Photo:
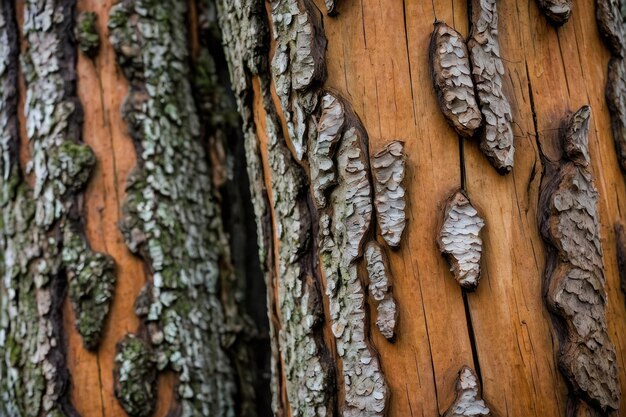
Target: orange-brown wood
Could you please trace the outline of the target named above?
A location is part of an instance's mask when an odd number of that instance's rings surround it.
[[[135,150],[128,132],[127,124],[123,121],[120,109],[128,91],[128,85],[123,75],[116,65],[115,54],[108,40],[107,25],[109,9],[116,1],[82,0],[77,3],[78,11],[93,11],[97,13],[101,40],[100,52],[93,61],[79,53],[77,66],[78,78],[78,94],[84,110],[83,141],[93,149],[98,161],[84,196],[84,213],[87,238],[93,250],[107,253],[115,259],[117,267],[117,282],[111,308],[100,346],[96,352],[88,352],[83,348],[81,339],[74,327],[74,319],[68,302],[65,309],[65,327],[68,338],[68,365],[72,378],[72,402],[83,417],[99,416],[122,417],[127,415],[116,400],[113,390],[113,369],[116,343],[127,333],[137,331],[140,322],[134,313],[133,305],[136,297],[147,278],[142,261],[128,250],[118,227],[125,191],[126,178],[136,163]],[[159,397],[155,416],[165,416],[170,406],[174,379],[173,374],[167,373],[159,379]]]

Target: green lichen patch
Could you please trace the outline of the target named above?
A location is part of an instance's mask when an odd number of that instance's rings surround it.
[[[83,144],[71,142],[63,142],[55,151],[50,159],[49,164],[50,177],[56,180],[57,193],[62,194],[68,191],[73,192],[80,191],[86,184],[96,163],[95,155],[89,146]]]
[[[79,14],[77,18],[77,22],[75,28],[75,36],[80,50],[88,57],[93,58],[97,55],[100,44],[100,37],[97,25],[97,13],[86,11]]]
[[[114,387],[115,395],[126,412],[132,417],[147,417],[152,415],[156,401],[156,382],[157,372],[154,355],[146,342],[134,335],[128,334],[116,346],[116,351],[114,373]]]
[[[68,224],[65,228],[62,256],[68,275],[69,283],[69,296],[76,318],[76,327],[83,340],[84,347],[91,350],[97,347],[101,337],[109,307],[113,295],[116,278],[115,271],[115,264],[112,258],[105,254],[92,251],[83,237],[78,234]]]

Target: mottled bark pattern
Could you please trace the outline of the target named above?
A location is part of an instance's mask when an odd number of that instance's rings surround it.
[[[179,376],[176,388],[177,407],[172,413],[188,416],[215,415],[233,415],[235,408],[234,398],[236,389],[233,368],[219,340],[225,331],[223,309],[217,294],[222,249],[226,244],[222,230],[221,215],[212,186],[205,150],[199,140],[200,126],[189,82],[190,74],[188,62],[185,2],[144,0],[140,1],[124,1],[111,8],[109,19],[109,35],[120,65],[132,87],[122,110],[136,145],[138,165],[127,179],[127,195],[120,227],[130,250],[141,255],[153,276],[153,284],[146,289],[150,303],[147,317],[142,318],[151,344],[155,348],[158,370],[171,369]]]
[[[593,183],[588,150],[588,126],[591,110],[585,105],[566,121],[562,137],[564,153],[564,159],[557,163],[548,163],[542,182],[539,206],[541,232],[548,246],[548,258],[545,272],[544,291],[546,304],[561,324],[555,328],[560,337],[558,360],[561,371],[575,394],[595,408],[602,411],[619,409],[620,392],[615,351],[608,335],[605,310],[607,301],[597,205],[598,194]]]
[[[366,245],[365,252],[365,257],[369,280],[369,293],[376,303],[377,319],[376,323],[379,330],[386,339],[391,340],[395,337],[395,332],[398,314],[395,301],[393,297],[391,285],[392,278],[389,269],[388,263],[382,247],[372,240]]]
[[[572,10],[572,0],[538,0],[539,7],[544,14],[547,18],[553,25],[558,26],[562,25],[567,22],[571,14]]]
[[[437,242],[440,250],[446,257],[451,265],[451,270],[460,286],[467,290],[474,290],[478,285],[480,277],[480,265],[482,249],[482,240],[480,236],[480,232],[484,225],[484,221],[478,212],[473,206],[463,191],[457,191],[448,200],[445,209],[443,221]]]
[[[90,58],[94,58],[98,52],[100,44],[100,37],[97,25],[97,13],[85,11],[78,14],[75,30],[75,35],[79,48],[84,54]]]
[[[329,15],[333,15],[336,14],[337,11],[336,10],[337,4],[339,0],[325,0],[325,5],[327,10],[327,14]]]
[[[363,246],[368,234],[372,220],[372,189],[369,178],[369,169],[366,134],[356,117],[352,115],[340,142],[336,157],[338,184],[331,192],[328,209],[321,213],[319,224],[320,257],[327,284],[326,293],[329,298],[331,326],[333,333],[337,340],[337,351],[342,360],[342,365],[345,397],[344,416],[353,417],[364,415],[373,416],[382,416],[385,410],[388,392],[377,356],[369,347],[367,341],[367,322],[364,291],[359,276],[357,261],[362,256]]]
[[[380,228],[381,235],[387,244],[394,248],[399,248],[406,223],[406,214],[405,187],[403,183],[405,175],[406,161],[404,150],[404,141],[392,141],[372,157],[372,175],[374,183],[375,196],[374,200],[377,222]]]
[[[495,168],[502,173],[509,173],[513,167],[514,157],[514,139],[512,125],[512,115],[509,101],[503,90],[504,67],[500,54],[500,48],[498,38],[498,17],[496,0],[472,0],[471,7],[471,31],[468,46],[472,67],[472,73],[484,122],[480,135],[480,148]]]
[[[345,119],[343,105],[340,99],[336,97],[333,93],[328,92],[323,95],[321,102],[321,113],[317,127],[317,135],[313,137],[314,141],[309,147],[308,162],[309,160],[312,194],[317,208],[322,208],[326,206],[326,191],[335,184],[337,175],[333,159],[336,150],[336,146],[340,138]]]
[[[434,30],[431,38],[429,60],[434,87],[441,110],[450,125],[463,137],[470,138],[482,123],[482,117],[476,100],[468,52],[464,39],[458,32],[443,22],[437,21],[434,25]]]
[[[156,401],[156,379],[157,375],[156,360],[147,343],[143,340],[133,335],[126,335],[116,346],[115,367],[114,371],[115,379],[114,386],[115,394],[127,414],[132,417],[147,417],[152,415]]]
[[[463,417],[492,416],[490,410],[480,396],[480,388],[477,375],[468,367],[464,365],[459,372],[456,383],[456,398],[454,402],[446,412],[443,417]]]
[[[297,158],[301,160],[305,155],[309,135],[316,135],[315,128],[310,117],[318,106],[319,96],[319,88],[326,75],[324,57],[326,43],[321,22],[321,13],[310,0],[271,0],[271,10],[276,50],[272,60],[271,69],[276,89],[287,124],[288,132]]]

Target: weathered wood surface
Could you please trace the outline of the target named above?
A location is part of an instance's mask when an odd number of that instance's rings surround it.
[[[542,170],[539,147],[551,158],[559,157],[558,127],[564,114],[587,103],[594,109],[589,136],[591,167],[599,194],[598,209],[605,266],[608,334],[615,347],[622,391],[626,393],[626,307],[618,275],[614,222],[623,221],[626,211],[626,187],[615,150],[604,92],[609,54],[597,29],[594,1],[574,0],[570,20],[557,30],[549,24],[536,2],[505,0],[498,1],[500,51],[504,66],[503,87],[511,105],[515,143],[515,164],[508,176],[498,175],[481,152],[477,140],[460,140],[439,110],[428,63],[429,44],[435,18],[444,21],[467,38],[469,17],[467,3],[450,0],[317,1],[327,41],[326,62],[327,79],[322,86],[338,93],[354,109],[368,134],[370,156],[396,138],[403,140],[406,157],[405,187],[407,223],[398,250],[386,249],[398,316],[393,344],[377,330],[372,298],[365,296],[370,308],[368,347],[377,354],[388,392],[387,417],[443,415],[455,401],[458,370],[467,365],[476,370],[482,394],[493,415],[558,417],[566,414],[567,388],[555,358],[558,341],[543,303],[541,283],[545,264],[545,248],[537,225],[538,196]],[[129,252],[118,229],[127,176],[136,163],[135,152],[120,110],[129,85],[117,66],[107,32],[108,13],[115,0],[78,0],[78,10],[96,11],[102,37],[95,61],[78,54],[77,91],[84,110],[83,141],[92,148],[98,161],[84,196],[86,236],[93,250],[110,254],[117,263],[117,283],[109,317],[97,352],[85,350],[68,300],[64,309],[64,324],[68,345],[67,364],[72,377],[71,400],[80,416],[122,417],[126,415],[113,395],[113,369],[116,343],[139,326],[132,304],[148,276],[142,261]],[[463,186],[487,223],[482,232],[481,282],[474,294],[463,294],[435,244],[446,197]],[[252,185],[271,203],[280,171],[271,167],[276,145],[268,136],[268,97],[263,95],[265,80],[251,74],[255,88],[246,97],[254,112],[247,121],[257,130],[258,162],[264,170]],[[315,343],[335,365],[325,369],[339,388],[321,399],[340,409],[345,398],[342,363],[332,331],[328,299],[321,299],[326,321],[316,324]],[[273,281],[270,316],[276,329],[285,329],[287,319],[279,315],[280,243],[276,231],[280,224],[275,207],[265,208],[266,224],[259,226],[277,241],[265,248],[270,256],[263,260]],[[159,375],[156,416],[165,416],[172,403],[174,374]],[[284,358],[276,356],[278,409],[290,416],[286,393]],[[303,144],[286,141],[294,167]],[[22,85],[19,113],[23,145],[25,141]],[[305,281],[317,263],[314,259],[305,258]],[[268,52],[261,49],[270,63],[277,47],[274,42]],[[326,3],[335,5],[335,16],[326,16]],[[18,23],[21,27],[22,3],[17,1]],[[22,161],[28,159],[28,147],[22,146]],[[279,98],[274,96],[273,107],[281,109]],[[621,402],[620,414],[626,414],[626,401]],[[265,11],[272,25],[271,5]],[[290,130],[282,117],[282,131]]]

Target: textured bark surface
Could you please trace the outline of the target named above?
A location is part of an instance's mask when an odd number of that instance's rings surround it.
[[[619,409],[620,391],[615,350],[608,333],[605,307],[607,300],[602,246],[600,240],[599,221],[597,207],[598,194],[589,168],[588,133],[591,108],[584,106],[565,121],[562,136],[564,156],[557,166],[547,166],[542,183],[540,199],[540,223],[542,234],[549,246],[544,285],[546,302],[550,309],[561,321],[557,329],[561,338],[558,358],[559,366],[575,394],[603,412]]]
[[[63,59],[64,86],[75,84],[84,108],[82,135],[62,135],[80,145],[81,137],[94,153],[68,145],[60,154],[46,150],[49,171],[69,188],[60,198],[70,209],[44,233],[63,243],[49,258],[60,264],[58,283],[65,283],[53,309],[61,343],[54,350],[64,386],[50,414],[117,417],[145,414],[173,417],[207,398],[182,399],[187,375],[171,367],[156,369],[172,342],[157,343],[165,320],[146,320],[155,304],[181,313],[179,299],[195,304],[193,286],[173,289],[180,297],[166,305],[168,295],[157,299],[156,258],[147,243],[133,256],[116,226],[123,216],[122,201],[137,201],[138,190],[151,190],[164,208],[192,207],[205,232],[218,238],[202,240],[210,255],[200,261],[180,241],[178,231],[191,215],[174,215],[174,226],[149,242],[171,248],[162,260],[179,264],[178,272],[209,263],[214,266],[210,292],[195,299],[221,314],[217,327],[200,332],[229,364],[230,384],[223,413],[239,416],[263,415],[270,388],[276,416],[369,414],[396,417],[453,413],[459,371],[465,364],[475,370],[460,397],[473,400],[482,414],[481,394],[494,415],[543,416],[625,414],[626,408],[604,413],[585,402],[567,402],[567,381],[558,370],[555,351],[562,333],[543,304],[541,281],[546,261],[537,220],[539,184],[549,162],[561,160],[558,121],[567,110],[589,102],[595,109],[589,133],[589,169],[596,178],[598,231],[604,252],[606,332],[614,344],[619,381],[624,386],[625,305],[619,282],[616,223],[623,219],[626,191],[612,139],[609,111],[603,95],[609,58],[622,59],[604,47],[595,2],[573,0],[570,22],[556,30],[533,2],[513,0],[497,3],[500,86],[509,101],[515,147],[515,167],[509,176],[499,176],[476,143],[461,140],[440,112],[428,62],[433,20],[448,22],[463,43],[477,10],[493,25],[492,9],[446,0],[428,2],[295,0],[191,1],[168,3],[142,0],[126,26],[131,39],[132,76],[116,64],[109,13],[116,0],[77,0],[72,19],[53,15],[51,28],[60,25],[78,64]],[[29,2],[3,2],[0,50],[9,57],[0,63],[0,148],[3,171],[0,204],[4,226],[0,235],[0,356],[0,415],[34,415],[18,401],[41,402],[47,382],[22,346],[30,346],[37,330],[25,325],[39,320],[34,279],[37,259],[16,256],[41,229],[35,222],[37,165],[27,172],[37,134],[29,135],[26,122],[39,116],[26,93],[39,83],[22,79],[17,53],[48,60],[49,46],[32,55],[24,26]],[[488,224],[481,231],[481,285],[472,293],[461,290],[436,246],[444,200],[455,189],[465,190]],[[397,137],[404,142],[404,166],[401,244],[389,249],[377,207],[376,152],[390,146]],[[130,89],[141,108],[125,108],[124,115],[144,115],[153,97],[163,97],[148,114],[161,128],[153,156],[142,147],[146,139],[132,141],[119,108]],[[373,287],[368,266],[391,276],[396,311],[395,336],[389,341],[379,329],[381,316],[393,317],[390,310],[379,311],[380,287]],[[202,197],[189,204],[187,184],[176,201],[147,176],[150,162],[168,178],[197,179]],[[162,143],[176,143],[174,174],[161,169],[169,164]],[[378,246],[384,263],[369,262],[367,248]],[[270,330],[266,329],[262,277],[266,279]],[[202,329],[206,317],[194,324],[185,313],[182,328]],[[4,268],[18,259],[28,264],[17,273]],[[493,36],[482,47],[494,48],[493,26],[482,34]],[[254,225],[242,202],[250,203],[257,221]],[[159,76],[157,83],[145,76],[147,67]],[[126,178],[146,180],[125,189]],[[157,44],[163,60],[149,56]],[[268,367],[265,346],[274,347]],[[483,108],[475,81],[477,108]],[[617,85],[613,109],[620,107]],[[99,33],[99,48],[89,52]],[[355,177],[360,187],[347,187]],[[326,241],[336,245],[321,252]],[[227,89],[230,74],[234,96]],[[145,90],[147,102],[136,99]],[[201,384],[215,384],[208,375]]]
[[[461,287],[468,290],[475,290],[480,280],[480,267],[483,242],[479,233],[486,223],[471,203],[463,191],[457,191],[451,195],[446,204],[441,228],[437,242],[440,250],[448,260],[455,278]]]
[[[537,0],[540,8],[552,25],[559,26],[565,24],[569,19],[572,12],[572,0]]]
[[[480,389],[478,376],[468,367],[464,365],[459,372],[456,384],[456,399],[449,409],[445,412],[444,417],[458,417],[481,416],[491,416],[490,410],[485,404],[480,395]]]
[[[480,147],[495,168],[502,173],[509,173],[513,167],[514,157],[514,144],[511,107],[503,89],[504,66],[501,58],[500,47],[498,39],[498,14],[495,0],[472,0],[471,6],[471,30],[468,48],[472,65],[472,73],[484,122],[480,135],[481,139]]]
[[[400,244],[406,224],[406,201],[404,181],[406,165],[406,158],[404,152],[404,143],[400,141],[392,141],[372,156],[372,176],[374,184],[374,203],[381,236],[389,246],[397,248]]]
[[[462,36],[454,29],[443,22],[435,22],[430,47],[430,64],[434,88],[437,94],[441,110],[451,126],[463,137],[471,138],[482,123],[482,117],[476,100],[468,49]]]
[[[387,259],[382,247],[375,242],[368,242],[365,249],[365,256],[368,273],[369,283],[369,292],[371,296],[375,301],[377,313],[376,325],[381,333],[386,339],[391,340],[395,337],[396,324],[398,319],[398,313],[396,303],[393,297],[392,290],[392,278],[390,273]]]

